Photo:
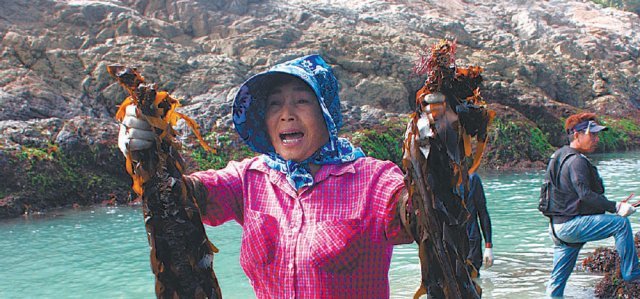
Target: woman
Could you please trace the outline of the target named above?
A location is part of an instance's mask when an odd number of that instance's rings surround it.
[[[239,162],[231,162],[223,169],[197,172],[185,178],[204,193],[199,202],[206,202],[205,224],[216,226],[233,219],[243,226],[240,263],[250,280],[258,298],[389,298],[388,274],[393,245],[413,242],[412,238],[402,226],[397,210],[398,201],[406,202],[406,192],[401,171],[394,163],[366,157],[361,150],[337,135],[342,122],[337,81],[330,67],[316,54],[278,64],[268,71],[254,76],[242,84],[235,98],[233,109],[233,120],[237,131],[250,148],[262,155]],[[135,106],[127,110],[119,140],[120,149],[133,151],[148,148],[155,139],[147,123],[135,117]]]

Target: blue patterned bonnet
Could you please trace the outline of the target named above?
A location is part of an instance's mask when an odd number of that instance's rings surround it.
[[[268,71],[255,75],[243,83],[236,95],[233,105],[233,121],[236,129],[240,136],[251,149],[262,154],[261,158],[271,168],[284,173],[289,183],[297,190],[305,186],[310,186],[314,184],[313,177],[309,170],[309,163],[318,164],[338,164],[352,161],[365,156],[362,150],[353,146],[348,140],[338,137],[338,131],[342,124],[342,118],[338,90],[338,83],[331,69],[319,55],[310,55],[291,60],[274,66]],[[280,74],[288,74],[299,78],[308,84],[315,93],[320,105],[329,134],[329,141],[319,149],[310,157],[301,162],[286,160],[276,153],[269,139],[264,121],[265,117],[264,104],[268,87],[272,78]]]

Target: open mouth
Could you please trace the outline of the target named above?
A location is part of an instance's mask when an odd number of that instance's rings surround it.
[[[304,136],[305,135],[301,132],[286,132],[288,133],[283,133],[279,134],[279,136],[281,140],[284,144],[289,144],[297,142],[301,140]]]

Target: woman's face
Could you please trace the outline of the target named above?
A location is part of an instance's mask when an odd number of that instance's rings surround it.
[[[265,121],[270,140],[276,152],[286,160],[300,162],[308,158],[329,140],[329,135],[316,95],[308,85],[299,79],[294,79],[281,85],[274,87],[267,97]]]

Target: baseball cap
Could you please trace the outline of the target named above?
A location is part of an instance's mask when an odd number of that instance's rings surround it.
[[[576,132],[583,131],[588,132],[595,133],[609,129],[605,126],[602,126],[598,124],[593,120],[589,120],[576,124],[572,129],[572,131]]]

